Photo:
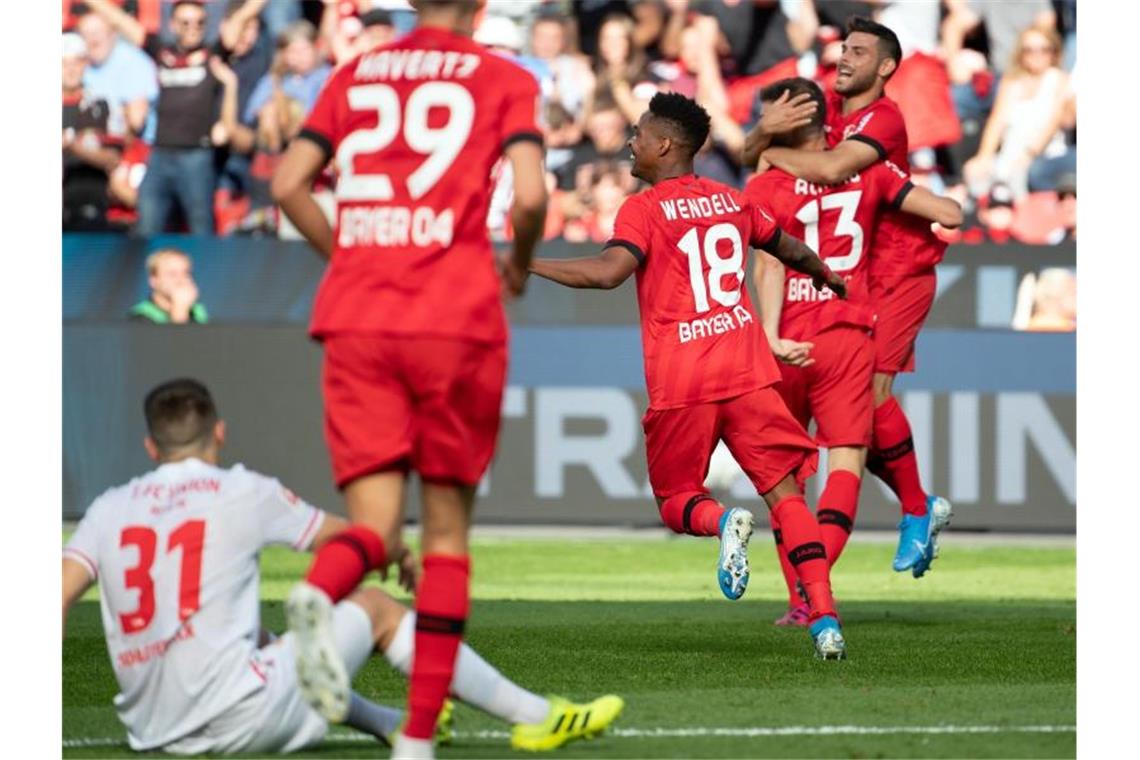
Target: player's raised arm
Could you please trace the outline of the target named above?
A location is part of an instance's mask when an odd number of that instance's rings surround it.
[[[530,272],[536,275],[569,287],[578,288],[611,289],[618,287],[636,270],[640,262],[636,254],[621,243],[609,245],[597,256],[568,259],[535,259],[530,266]]]
[[[819,106],[808,94],[802,93],[792,98],[790,91],[785,91],[776,101],[766,104],[756,125],[746,134],[741,156],[742,165],[751,169],[756,168],[761,155],[771,144],[773,138],[777,135],[795,130],[810,123]]]
[[[829,151],[821,151],[798,149],[776,146],[763,151],[763,158],[772,165],[806,180],[823,184],[835,184],[841,182],[874,163],[883,157],[873,146],[865,142],[848,138]]]
[[[522,295],[526,274],[533,258],[534,250],[541,239],[544,228],[548,199],[546,188],[542,146],[538,143],[527,140],[513,142],[504,152],[512,167],[514,198],[511,210],[511,220],[514,236],[512,255],[504,267],[504,282],[511,296]]]

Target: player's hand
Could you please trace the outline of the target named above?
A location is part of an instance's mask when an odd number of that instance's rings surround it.
[[[777,339],[769,341],[774,356],[780,361],[796,367],[806,367],[814,364],[814,360],[810,356],[810,351],[814,348],[814,344],[809,342],[802,342],[785,339]]]
[[[407,545],[400,541],[390,554],[391,565],[386,566],[381,571],[382,580],[388,580],[389,567],[395,565],[397,569],[397,582],[406,591],[414,593],[416,583],[418,576],[419,564],[414,554]]]
[[[840,299],[845,299],[847,295],[847,291],[846,282],[842,276],[825,267],[825,271],[812,277],[813,285],[817,291],[822,291],[826,288],[832,290]]]
[[[519,297],[523,294],[529,273],[526,269],[519,266],[509,252],[499,258],[499,272],[502,284],[502,297],[505,302],[509,302]]]
[[[790,91],[785,91],[776,101],[768,105],[762,112],[758,125],[761,133],[767,135],[779,135],[809,124],[817,109],[817,105],[806,92],[790,98]]]

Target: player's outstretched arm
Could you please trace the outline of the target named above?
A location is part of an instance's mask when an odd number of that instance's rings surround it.
[[[794,270],[812,277],[814,287],[818,290],[823,290],[825,286],[841,298],[846,298],[846,284],[843,278],[828,268],[812,249],[800,240],[786,233],[781,233],[775,246],[767,251],[787,266]]]
[[[794,176],[813,182],[830,185],[839,183],[879,160],[880,156],[877,150],[867,143],[853,139],[841,141],[834,149],[826,151],[805,150],[782,147],[772,147],[763,152],[763,158],[771,165],[786,171]]]
[[[86,4],[93,11],[101,16],[129,42],[137,47],[142,47],[146,38],[146,31],[143,24],[109,0],[87,0]]]
[[[62,564],[62,623],[64,635],[66,631],[66,617],[71,606],[82,597],[85,592],[94,584],[94,580],[84,566],[75,560],[64,557]]]
[[[955,228],[963,224],[963,212],[959,203],[953,199],[936,195],[925,188],[914,186],[903,198],[900,208],[905,212],[916,215],[937,223],[946,228]]]
[[[313,180],[325,164],[328,158],[324,148],[302,135],[290,142],[289,146],[271,181],[271,194],[285,215],[297,228],[309,243],[327,260],[333,253],[334,233],[323,211],[313,198],[310,191]]]
[[[763,111],[756,125],[746,134],[741,156],[742,166],[752,169],[756,168],[761,155],[770,145],[775,136],[808,124],[817,109],[817,105],[806,92],[789,99],[790,91],[785,91],[779,99],[769,104]]]
[[[518,296],[522,293],[528,268],[532,260],[535,249],[543,234],[548,204],[542,146],[532,141],[518,141],[509,146],[504,152],[512,167],[514,199],[511,209],[511,220],[514,237],[511,258],[504,267],[504,283],[512,296]]]
[[[596,256],[570,259],[537,259],[530,264],[530,272],[536,275],[569,287],[578,288],[611,289],[618,287],[635,271],[639,263],[638,259],[627,248],[620,246],[609,246]]]
[[[809,342],[801,342],[781,339],[779,329],[782,312],[785,277],[785,267],[779,260],[767,253],[759,250],[753,275],[754,284],[757,289],[761,323],[774,356],[779,360],[795,366],[809,366],[815,362],[810,357],[810,352],[814,345]]]

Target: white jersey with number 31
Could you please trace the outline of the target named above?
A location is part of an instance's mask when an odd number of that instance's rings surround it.
[[[260,627],[258,554],[263,547],[278,544],[306,550],[323,522],[323,513],[298,499],[277,481],[236,465],[226,470],[193,458],[168,464],[103,494],[91,505],[65,549],[64,556],[81,563],[100,584],[102,620],[110,657],[121,691],[113,700],[135,750],[159,747],[195,731],[262,686],[266,681],[257,646]]]

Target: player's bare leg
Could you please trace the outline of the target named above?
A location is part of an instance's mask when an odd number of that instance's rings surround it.
[[[408,718],[394,745],[393,757],[432,757],[432,737],[437,720],[450,688],[470,606],[468,535],[474,500],[474,487],[423,482],[422,572],[417,589],[414,645],[408,701]]]
[[[845,657],[846,650],[831,592],[829,567],[819,525],[809,509],[799,486],[789,473],[776,486],[762,495],[781,531],[783,547],[808,600],[809,610],[809,630],[819,656],[828,659]]]
[[[403,513],[404,475],[403,471],[386,471],[357,479],[346,485],[345,494],[349,515],[354,522],[323,545],[316,554],[305,581],[294,587],[286,603],[286,622],[297,638],[296,656],[299,681],[307,701],[330,722],[339,723],[348,719],[351,701],[351,688],[349,674],[338,653],[332,627],[333,606],[353,591],[369,571],[385,569],[392,559],[398,559],[404,550],[398,534]]]
[[[899,498],[902,511],[899,546],[893,563],[895,571],[911,570],[914,577],[922,577],[937,554],[937,535],[949,522],[952,515],[951,505],[945,498],[926,493],[921,484],[909,421],[893,394],[894,373],[875,372],[872,383],[875,405],[872,450],[867,462],[867,469],[884,481]]]

